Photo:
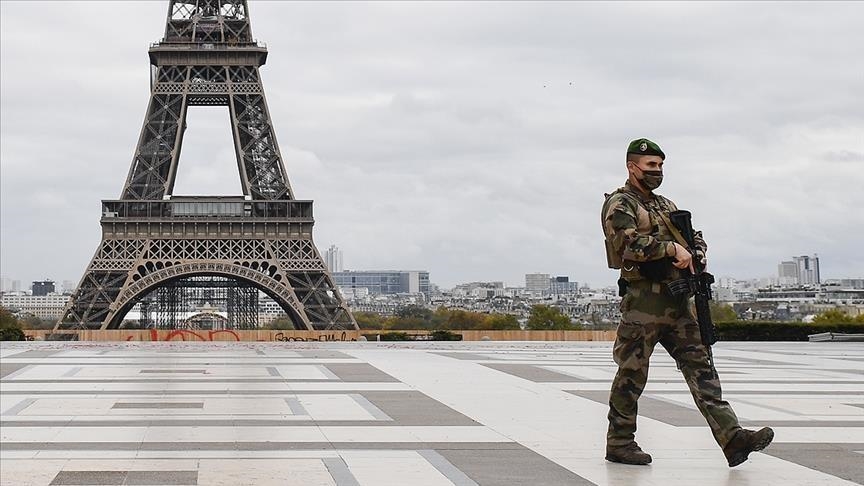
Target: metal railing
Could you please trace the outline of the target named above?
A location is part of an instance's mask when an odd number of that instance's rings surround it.
[[[126,200],[102,200],[102,219],[126,218],[139,220],[144,219],[226,219],[230,220],[236,218],[273,219],[309,221],[313,220],[312,201],[282,200],[247,200],[232,198],[208,198],[195,200],[146,200],[142,201]]]
[[[179,41],[166,41],[164,42],[158,41],[150,43],[150,48],[186,50],[212,50],[228,48],[254,48],[267,49],[267,44],[254,39],[247,42],[205,42],[181,40]]]

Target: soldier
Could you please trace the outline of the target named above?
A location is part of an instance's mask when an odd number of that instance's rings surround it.
[[[636,139],[628,146],[626,160],[629,177],[624,186],[607,195],[601,212],[609,267],[621,270],[619,289],[622,316],[613,350],[613,358],[619,367],[610,391],[606,460],[627,464],[646,465],[653,459],[635,443],[637,402],[646,384],[650,357],[658,341],[675,360],[687,383],[698,408],[707,421],[731,468],[747,460],[749,453],[765,449],[773,439],[773,430],[767,427],[757,431],[743,429],[730,405],[722,399],[720,383],[708,347],[702,344],[698,324],[691,309],[689,296],[674,296],[665,285],[693,271],[692,258],[704,260],[707,247],[700,232],[696,232],[697,251],[695,256],[679,243],[670,229],[668,214],[678,209],[672,201],[653,192],[662,183],[665,155],[658,145],[646,139]]]

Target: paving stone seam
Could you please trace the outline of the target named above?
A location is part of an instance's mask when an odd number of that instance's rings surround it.
[[[322,461],[335,482],[337,486],[361,486],[355,477],[351,472],[348,466],[343,458],[339,457],[340,458],[323,458]]]
[[[417,452],[442,474],[456,486],[480,486],[435,450],[427,449],[425,450],[418,450]]]

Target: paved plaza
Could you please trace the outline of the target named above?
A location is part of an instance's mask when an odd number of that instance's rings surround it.
[[[653,358],[648,387],[640,402],[638,441],[655,459],[644,467],[608,463],[603,460],[608,391],[615,370],[609,343],[271,343],[85,343],[31,342],[0,345],[2,451],[0,455],[0,483],[4,485],[332,485],[338,486],[669,485],[825,486],[864,484],[864,343],[719,343],[714,350],[725,394],[746,427],[772,426],[776,432],[774,444],[737,468],[729,469],[672,361],[659,347]]]

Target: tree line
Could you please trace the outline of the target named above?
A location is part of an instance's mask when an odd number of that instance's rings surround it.
[[[24,340],[24,335],[21,321],[12,313],[7,309],[1,306],[0,307],[0,340],[5,341],[19,341]]]
[[[355,312],[354,316],[361,329],[382,330],[519,330],[523,328],[515,315],[496,313],[484,313],[458,309],[449,309],[442,307],[433,310],[417,305],[412,305],[400,309],[395,316],[384,316],[368,312]],[[555,307],[544,305],[534,305],[525,324],[525,330],[579,330],[581,326],[571,322],[570,318]]]
[[[831,309],[815,315],[812,321],[813,324],[855,324],[864,323],[864,314],[853,316],[846,313],[839,309]],[[713,322],[735,322],[739,320],[738,316],[733,307],[728,304],[711,301],[709,305],[711,315]]]

